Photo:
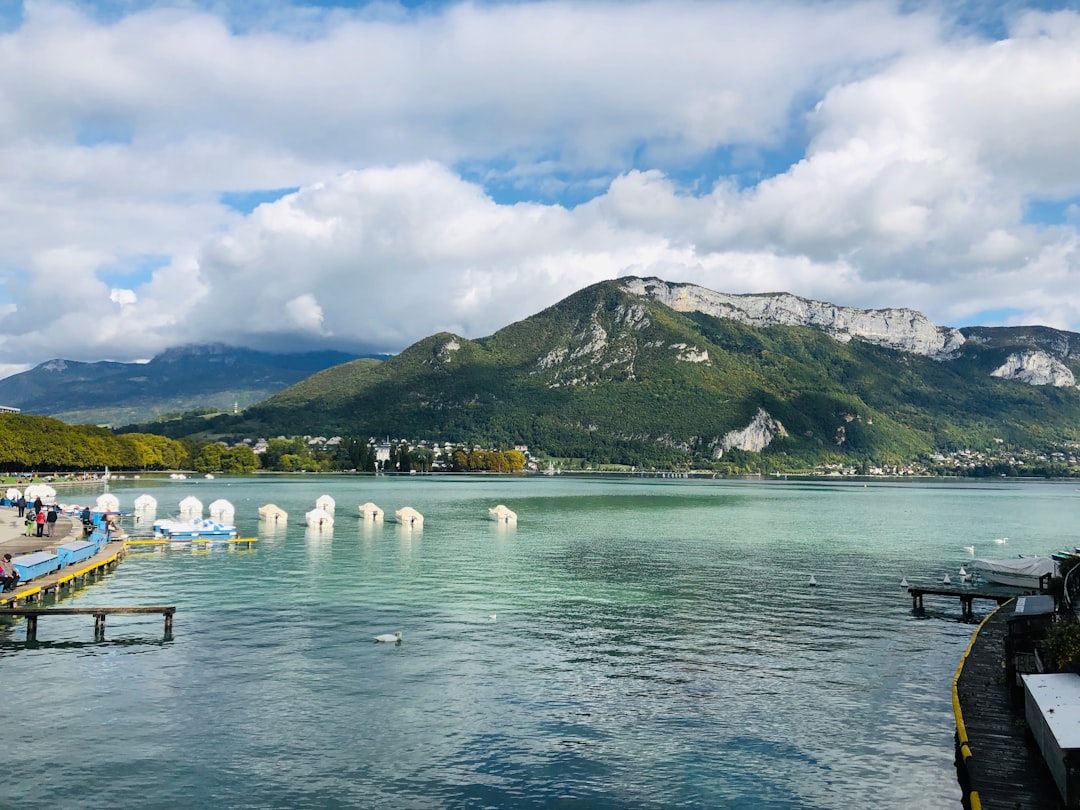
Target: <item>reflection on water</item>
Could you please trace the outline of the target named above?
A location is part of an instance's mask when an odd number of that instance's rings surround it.
[[[946,605],[933,620],[915,618],[899,579],[925,582],[971,557],[964,548],[982,537],[1009,536],[1009,553],[1039,553],[1070,545],[1080,500],[1053,484],[859,487],[834,484],[610,480],[326,476],[114,483],[124,509],[143,491],[171,504],[193,494],[211,501],[227,486],[241,536],[259,536],[253,550],[191,549],[133,553],[112,574],[79,589],[66,605],[177,604],[173,641],[165,645],[137,626],[108,626],[117,641],[84,643],[86,626],[49,625],[50,641],[31,647],[14,640],[21,627],[0,628],[0,663],[6,695],[51,695],[62,707],[39,718],[6,767],[25,804],[42,804],[85,777],[85,751],[110,775],[109,791],[83,795],[83,807],[172,807],[516,806],[821,808],[888,807],[952,808],[960,798],[952,762],[951,676],[972,629]],[[256,520],[257,508],[270,500],[300,516],[324,493],[344,505],[332,531]],[[351,505],[372,501],[392,513],[411,504],[426,517],[423,529],[364,521]],[[517,526],[487,520],[490,508],[501,502],[520,515]],[[401,645],[374,645],[374,635],[402,630]]]

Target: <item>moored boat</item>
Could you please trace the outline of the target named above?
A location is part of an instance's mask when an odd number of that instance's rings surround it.
[[[236,538],[238,534],[235,526],[217,521],[198,518],[193,520],[160,520],[153,523],[154,536],[174,541],[218,539],[224,540]]]
[[[988,582],[1019,588],[1043,588],[1057,571],[1057,561],[1050,557],[1033,556],[1031,557],[1020,557],[997,560],[975,559],[969,565],[980,577]]]

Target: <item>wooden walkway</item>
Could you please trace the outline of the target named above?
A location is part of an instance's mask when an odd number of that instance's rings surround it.
[[[1041,754],[1027,734],[1022,705],[1014,712],[1009,687],[1005,677],[1005,640],[1011,608],[1007,605],[991,613],[977,629],[957,671],[953,687],[953,701],[957,725],[957,766],[965,808],[989,810],[1064,810],[1065,806]]]
[[[974,619],[973,603],[974,599],[992,600],[1001,605],[1017,597],[1016,592],[1006,593],[989,589],[983,589],[971,587],[925,586],[911,586],[907,589],[912,598],[912,611],[922,611],[924,607],[923,599],[925,595],[936,595],[952,597],[956,597],[960,599],[963,616],[968,619]]]
[[[72,587],[79,582],[101,574],[115,566],[124,555],[124,543],[114,542],[105,546],[101,552],[79,563],[63,568],[19,586],[13,591],[0,593],[0,607],[16,607],[21,603],[35,602],[50,594],[59,594],[63,589]]]

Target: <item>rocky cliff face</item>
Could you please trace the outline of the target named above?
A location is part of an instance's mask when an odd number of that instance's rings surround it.
[[[1020,381],[1032,385],[1050,385],[1058,387],[1076,387],[1075,377],[1069,368],[1056,358],[1043,351],[1033,350],[1011,354],[1004,363],[990,374],[1000,378]]]
[[[623,289],[629,293],[653,299],[677,311],[686,312],[700,312],[720,318],[732,319],[751,326],[808,326],[819,329],[839,341],[846,342],[855,337],[867,342],[938,359],[946,359],[963,345],[965,338],[958,330],[935,325],[921,313],[907,309],[864,310],[808,300],[786,293],[751,295],[735,295],[715,292],[695,285],[670,283],[654,278],[643,279],[631,278],[623,281]]]
[[[760,406],[755,416],[745,428],[727,433],[713,445],[713,459],[720,459],[727,450],[736,449],[752,452],[760,452],[767,447],[775,437],[786,437],[788,433],[782,424]]]

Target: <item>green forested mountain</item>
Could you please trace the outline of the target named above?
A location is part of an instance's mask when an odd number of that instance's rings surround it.
[[[897,463],[935,452],[991,446],[1043,449],[1080,441],[1080,389],[1067,383],[1078,362],[1069,350],[1079,336],[1053,330],[942,330],[907,310],[847,310],[789,296],[721,296],[691,285],[668,285],[658,280],[623,279],[594,285],[531,317],[476,341],[441,332],[384,361],[357,360],[318,373],[238,415],[143,426],[170,435],[246,437],[302,434],[388,436],[500,446],[524,443],[554,456],[643,465],[754,459],[764,469],[796,468],[830,458],[855,463]],[[1058,384],[1028,384],[1049,373]]]

